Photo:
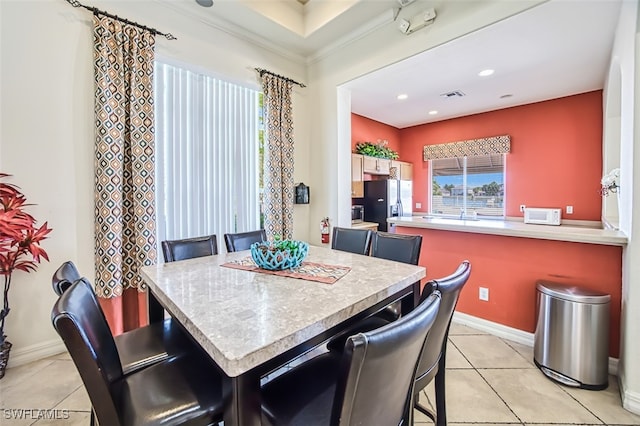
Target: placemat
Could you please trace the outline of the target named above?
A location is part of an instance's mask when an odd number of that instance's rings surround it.
[[[289,277],[329,284],[333,284],[349,272],[351,269],[350,267],[331,265],[303,261],[299,267],[289,270],[280,270],[276,271],[259,268],[250,256],[223,264],[220,266],[262,273]]]

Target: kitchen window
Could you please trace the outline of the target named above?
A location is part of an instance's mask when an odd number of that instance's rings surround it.
[[[490,154],[485,155],[435,159],[429,160],[430,180],[431,184],[430,209],[429,214],[461,217],[470,219],[479,218],[504,218],[505,172],[505,154]]]

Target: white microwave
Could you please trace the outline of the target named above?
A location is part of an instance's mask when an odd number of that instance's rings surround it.
[[[561,209],[557,208],[524,208],[524,223],[534,224],[555,225],[561,225]]]

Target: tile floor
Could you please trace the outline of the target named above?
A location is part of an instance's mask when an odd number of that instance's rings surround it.
[[[447,409],[449,425],[454,426],[474,424],[507,426],[514,425],[640,425],[640,417],[622,409],[615,376],[610,378],[608,390],[599,391],[578,390],[557,384],[544,377],[534,365],[532,348],[499,338],[462,325],[452,324],[447,360]],[[67,354],[62,354],[8,370],[0,382],[0,425],[88,425],[90,404],[74,366]],[[433,389],[428,387],[420,399],[427,404],[433,399]],[[416,425],[427,425],[431,423],[424,415],[416,412]],[[58,415],[58,419],[37,419],[45,414],[50,417]],[[25,409],[22,419],[17,419],[18,409]]]

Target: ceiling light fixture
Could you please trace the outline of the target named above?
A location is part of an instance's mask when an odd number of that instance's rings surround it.
[[[399,94],[398,96],[397,94],[397,99],[400,100],[405,100],[409,97],[408,96],[407,94]]]
[[[486,69],[481,71],[478,74],[478,76],[485,77],[485,76],[489,76],[495,73],[493,69]]]
[[[434,115],[438,114],[438,111],[436,110],[432,110],[427,113],[430,115]]]
[[[203,7],[211,7],[213,4],[213,0],[196,0],[196,3]]]

